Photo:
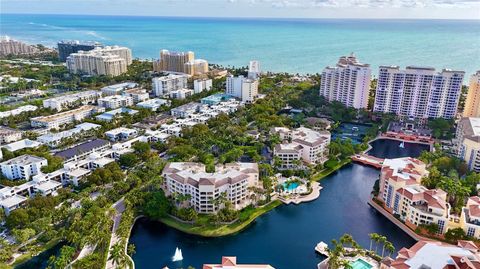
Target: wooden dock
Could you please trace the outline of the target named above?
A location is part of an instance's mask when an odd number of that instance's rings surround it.
[[[382,167],[384,160],[385,159],[379,158],[365,154],[357,154],[351,157],[352,161],[375,167],[375,168],[379,169]]]
[[[322,241],[320,242],[316,245],[315,250],[316,252],[327,257],[329,257],[328,249],[328,245]]]

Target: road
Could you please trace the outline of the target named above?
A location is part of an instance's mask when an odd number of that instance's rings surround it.
[[[123,212],[125,211],[125,207],[124,198],[122,197],[121,199],[112,205],[112,207],[115,211],[115,213],[113,217],[113,222],[112,233],[109,246],[109,250],[107,256],[107,260],[106,269],[113,269],[118,267],[108,258],[110,258],[110,253],[112,249],[113,246],[119,242],[120,238],[117,237],[116,232],[119,226]]]

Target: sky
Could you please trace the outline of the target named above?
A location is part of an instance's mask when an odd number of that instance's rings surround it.
[[[0,0],[0,13],[66,14],[109,15],[160,16],[224,17],[255,17],[278,18],[398,18],[449,19],[480,19],[480,0]]]

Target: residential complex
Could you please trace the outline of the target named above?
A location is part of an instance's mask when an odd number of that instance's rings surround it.
[[[241,99],[242,102],[249,103],[253,103],[256,99],[258,95],[258,89],[259,81],[255,79],[249,79],[242,76],[235,77],[232,75],[227,76],[225,93],[235,97]]]
[[[161,77],[157,77],[152,79],[152,86],[153,92],[155,96],[162,97],[169,96],[170,92],[187,88],[187,81],[188,77],[185,75],[177,75],[169,74],[171,75]]]
[[[8,160],[0,163],[0,167],[2,175],[7,178],[11,180],[25,179],[28,180],[33,176],[41,172],[41,167],[47,165],[47,159],[39,157],[30,155],[23,155]]]
[[[131,97],[132,98],[134,103],[137,103],[142,102],[148,99],[149,99],[149,94],[145,89],[137,88],[132,88],[134,89],[129,89],[124,91],[123,94],[125,96]]]
[[[467,97],[465,103],[463,114],[464,117],[480,117],[480,70],[478,71],[472,75],[470,79]]]
[[[360,63],[353,53],[349,56],[342,56],[338,61],[336,67],[326,67],[323,71],[321,76],[320,95],[324,97],[329,101],[338,101],[348,107],[352,107],[358,109],[362,108],[367,109],[370,88],[371,76],[371,67],[367,64]]]
[[[138,111],[136,110],[123,107],[121,107],[101,114],[96,116],[95,118],[98,120],[103,121],[111,121],[115,119],[116,118],[122,117],[122,114],[125,114],[134,115],[138,113]]]
[[[63,159],[65,163],[71,161],[75,161],[84,159],[92,153],[105,151],[110,148],[110,142],[106,140],[100,139],[95,139],[75,146],[59,152],[55,153],[55,156]]]
[[[97,99],[101,97],[101,92],[90,90],[92,91],[87,91],[71,94],[64,95],[62,96],[51,98],[43,100],[43,107],[50,108],[54,110],[61,111],[65,109],[70,108],[76,107],[81,105],[94,104],[97,100]]]
[[[98,105],[107,109],[115,109],[121,107],[126,107],[133,106],[134,102],[132,97],[120,95],[111,95],[113,96],[108,96],[98,99]]]
[[[447,193],[440,189],[430,190],[421,185],[421,178],[428,175],[425,164],[419,160],[409,157],[404,158],[388,159],[386,158],[381,169],[378,199],[384,203],[384,208],[392,214],[396,215],[411,228],[414,229],[420,225],[436,224],[439,228],[438,233],[442,234],[446,232],[450,216],[450,206],[447,200]]]
[[[26,55],[38,53],[40,51],[37,47],[29,45],[19,41],[11,39],[10,37],[6,36],[1,36],[0,39],[0,56],[15,55]]]
[[[67,67],[71,73],[77,74],[96,75],[117,76],[126,72],[127,71],[127,67],[132,61],[130,48],[114,46],[112,47],[95,48],[89,51],[79,51],[79,52],[70,54],[66,59]]]
[[[39,108],[38,107],[33,105],[24,105],[26,106],[21,106],[12,110],[0,112],[0,118],[4,118],[21,114],[21,113],[35,111]]]
[[[138,135],[138,131],[137,130],[123,127],[119,127],[106,132],[105,131],[105,136],[111,141],[115,142],[116,141],[123,141],[128,140],[137,136]]]
[[[464,231],[467,236],[475,238],[480,238],[480,197],[476,196],[468,198],[466,205],[462,209],[460,217],[460,226]]]
[[[48,116],[44,116],[36,117],[30,119],[32,127],[39,128],[44,128],[51,129],[53,128],[58,129],[63,126],[67,124],[73,123],[77,121],[81,121],[88,117],[100,112],[103,112],[105,109],[101,107],[86,105],[79,108],[63,112]]]
[[[73,53],[76,53],[80,51],[89,51],[94,49],[98,47],[102,47],[102,44],[97,42],[87,41],[69,40],[65,40],[67,41],[61,41],[57,43],[58,52],[60,61],[65,62],[68,56]]]
[[[36,148],[42,145],[42,142],[40,141],[35,141],[28,139],[25,139],[21,140],[7,144],[2,147],[3,148],[11,152],[15,152],[26,148]]]
[[[138,84],[133,82],[123,82],[125,83],[120,83],[112,85],[107,86],[102,88],[101,90],[102,94],[107,96],[116,95],[121,95],[125,92],[131,89],[136,89],[138,86]]]
[[[328,158],[328,146],[330,143],[330,132],[318,132],[308,128],[302,127],[293,130],[283,127],[274,127],[270,133],[279,135],[280,139],[284,142],[275,146],[273,154],[280,162],[280,168],[285,169],[298,168],[302,163],[311,164],[323,164]]]
[[[195,59],[194,53],[190,51],[186,52],[179,52],[164,50],[160,50],[160,60],[154,61],[153,66],[154,71],[161,72],[169,72],[184,73],[190,75],[204,74],[208,72],[208,61],[200,59]]]
[[[85,134],[96,130],[101,128],[101,125],[86,122],[85,123],[81,123],[75,126],[74,128],[56,133],[50,132],[41,136],[37,137],[37,141],[47,145],[54,148],[60,145],[64,141],[68,139],[75,139],[79,136],[85,135]]]
[[[208,91],[212,89],[212,80],[210,79],[196,79],[198,80],[194,80],[194,93],[197,94],[204,91]]]
[[[237,263],[237,259],[236,257],[224,256],[222,259],[221,264],[204,264],[202,268],[205,269],[276,269],[270,265],[266,264],[239,264]]]
[[[148,109],[152,111],[156,111],[162,106],[170,106],[170,101],[165,99],[153,98],[155,99],[150,99],[136,104],[137,107]]]
[[[14,142],[20,140],[22,137],[22,132],[12,128],[1,126],[0,129],[0,144],[2,144]]]
[[[456,114],[461,91],[464,72],[444,69],[440,72],[436,72],[434,68],[409,66],[404,70],[400,70],[399,66],[380,66],[377,84],[374,108],[374,112],[391,113],[404,117],[424,119],[429,118],[443,118],[447,119],[454,118]]]
[[[259,180],[259,172],[257,163],[234,163],[215,166],[215,172],[211,173],[206,172],[204,164],[198,163],[173,162],[167,164],[162,173],[165,179],[166,190],[170,195],[174,193],[186,195],[190,195],[190,204],[198,213],[214,213],[221,209],[221,205],[216,205],[213,200],[218,198],[223,193],[225,193],[227,200],[231,202],[236,209],[240,209],[248,205],[249,187],[253,186],[260,187]]]
[[[194,94],[193,90],[189,89],[177,89],[179,90],[174,90],[170,91],[169,96],[172,99],[185,99],[193,95]]]
[[[467,241],[459,240],[457,245],[452,245],[437,241],[429,241],[421,240],[410,248],[402,248],[395,259],[388,257],[382,260],[380,267],[380,269],[402,269],[415,268],[422,269],[426,268],[437,269],[475,269],[480,268],[480,255],[479,250],[475,243],[471,241]]]
[[[471,117],[466,118],[462,118],[459,122],[457,126],[455,139],[453,140],[454,144],[454,150],[459,158],[463,159],[467,163],[469,170],[473,170],[480,173],[480,117],[475,118]]]

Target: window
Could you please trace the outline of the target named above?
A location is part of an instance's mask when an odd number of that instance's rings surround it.
[[[471,227],[468,227],[467,234],[467,236],[472,237],[476,236],[475,235],[475,228]]]

